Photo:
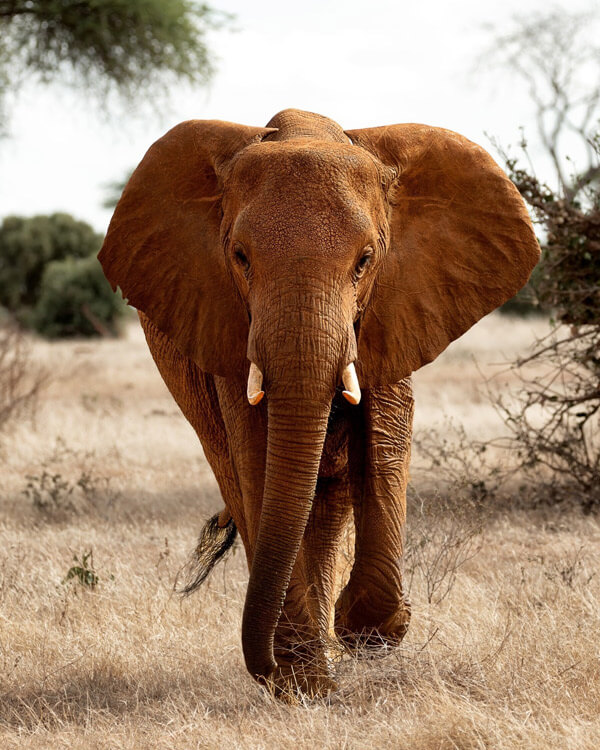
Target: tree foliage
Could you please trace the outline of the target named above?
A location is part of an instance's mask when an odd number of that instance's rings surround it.
[[[119,296],[114,294],[104,275],[96,255],[83,258],[69,258],[49,263],[45,269],[40,286],[39,297],[33,310],[31,321],[34,329],[47,338],[61,338],[77,336],[115,335],[115,325],[123,311],[123,303]]]
[[[41,0],[0,0],[0,85],[13,90],[26,79],[33,78],[45,83],[58,78],[95,94],[102,102],[113,90],[128,98],[165,93],[176,79],[205,83],[211,74],[212,67],[206,42],[206,32],[223,24],[229,17],[193,0]]]
[[[39,290],[44,270],[48,263],[70,257],[82,258],[98,252],[102,239],[87,223],[75,220],[72,216],[61,212],[47,216],[43,215],[27,218],[19,216],[10,216],[4,219],[0,228],[0,305],[14,313],[34,305],[39,295]]]
[[[114,180],[104,185],[106,191],[104,200],[102,202],[102,207],[106,209],[114,210],[130,178],[134,168],[130,168],[127,172],[121,179]]]
[[[95,232],[91,226],[68,215],[57,214],[27,218],[15,216],[7,217],[0,226],[0,307],[8,311],[21,325],[32,328],[48,337],[79,335],[101,335],[113,331],[124,308],[123,302],[112,291],[103,274],[96,256],[102,242],[102,236]]]
[[[584,191],[582,182],[577,193],[583,193],[580,198],[570,198],[555,192],[511,158],[507,162],[511,178],[530,207],[544,231],[543,253],[533,285],[539,304],[548,309],[553,310],[558,321],[576,328],[580,326],[591,325],[600,326],[600,185],[596,186],[588,182]],[[600,157],[600,139],[596,136],[596,146]]]

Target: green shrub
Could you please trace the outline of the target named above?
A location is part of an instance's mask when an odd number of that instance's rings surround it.
[[[499,308],[500,313],[504,315],[513,315],[521,317],[527,317],[544,313],[536,303],[536,296],[532,286],[528,283],[525,287],[518,292],[515,296],[510,299]]]
[[[48,338],[115,334],[117,320],[126,306],[114,295],[95,257],[101,246],[102,238],[89,224],[75,219],[67,214],[57,213],[52,215],[27,218],[16,216],[6,217],[0,227],[0,310],[4,309],[25,328],[32,328]]]
[[[46,266],[50,262],[70,257],[81,258],[96,254],[100,249],[102,238],[89,224],[76,220],[68,214],[57,213],[49,216],[36,216],[29,218],[14,216],[6,217],[0,227],[0,305],[17,314],[24,308],[30,308],[36,305],[39,294],[40,283]]]
[[[540,182],[532,171],[518,167],[514,159],[507,160],[510,176],[544,230],[545,240],[542,245],[542,257],[530,282],[540,305],[553,312],[554,325],[551,333],[537,342],[528,356],[513,365],[514,374],[520,381],[519,400],[497,401],[497,407],[512,435],[510,445],[514,447],[523,473],[531,487],[539,487],[541,474],[545,477],[544,493],[551,503],[575,498],[586,511],[600,510],[600,163],[600,133],[589,142],[595,148],[596,162],[585,174],[574,177],[572,190],[559,193]]]
[[[82,336],[115,335],[118,321],[125,309],[125,304],[112,290],[105,278],[99,262],[94,255],[86,258],[69,258],[49,263],[45,270],[41,281],[38,301],[32,313],[31,322],[33,328],[42,335],[48,338]]]
[[[521,289],[514,297],[510,299],[499,308],[501,314],[514,315],[522,317],[527,317],[535,315],[542,315],[549,317],[551,313],[551,308],[541,300],[537,292],[540,281],[541,271],[540,264],[534,268],[530,279],[526,286]]]

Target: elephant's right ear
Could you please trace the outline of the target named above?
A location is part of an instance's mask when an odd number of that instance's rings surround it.
[[[447,130],[416,124],[403,124],[345,132],[354,144],[367,150],[397,175],[388,192],[390,233],[389,249],[377,279],[360,327],[357,366],[359,382],[366,387],[396,382],[430,361],[481,318],[516,294],[526,283],[540,256],[540,251],[526,207],[517,189],[485,150],[460,135]]]
[[[221,375],[230,374],[233,368],[245,369],[248,331],[248,317],[227,270],[220,238],[222,184],[219,177],[233,156],[252,142],[258,141],[274,129],[248,127],[226,122],[197,120],[180,123],[152,145],[131,177],[115,209],[99,258],[106,276],[114,289],[118,286],[131,305],[144,312],[176,345],[181,352],[191,358],[202,370]]]

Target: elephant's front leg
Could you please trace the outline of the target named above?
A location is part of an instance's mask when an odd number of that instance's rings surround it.
[[[356,533],[355,560],[349,581],[339,598],[336,607],[335,628],[337,634],[348,647],[376,647],[385,644],[395,645],[405,636],[410,618],[410,606],[404,595],[402,584],[404,531],[406,515],[406,494],[413,412],[413,402],[410,378],[399,383],[365,391],[363,404],[364,456],[364,483],[356,482],[354,504]]]
[[[349,522],[352,508],[350,503],[347,475],[342,477],[319,479],[313,507],[288,589],[283,610],[275,633],[275,655],[281,670],[306,693],[325,693],[334,687],[327,646],[336,580],[336,566],[343,534]]]

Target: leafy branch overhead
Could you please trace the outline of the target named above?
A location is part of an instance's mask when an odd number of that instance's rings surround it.
[[[205,83],[214,71],[206,41],[206,31],[222,27],[231,17],[193,0],[40,0],[0,0],[0,80],[7,90],[13,90],[24,81],[33,78],[43,82],[59,79],[92,92],[101,98],[114,91],[128,98],[166,93],[175,80],[186,80],[193,83]]]

